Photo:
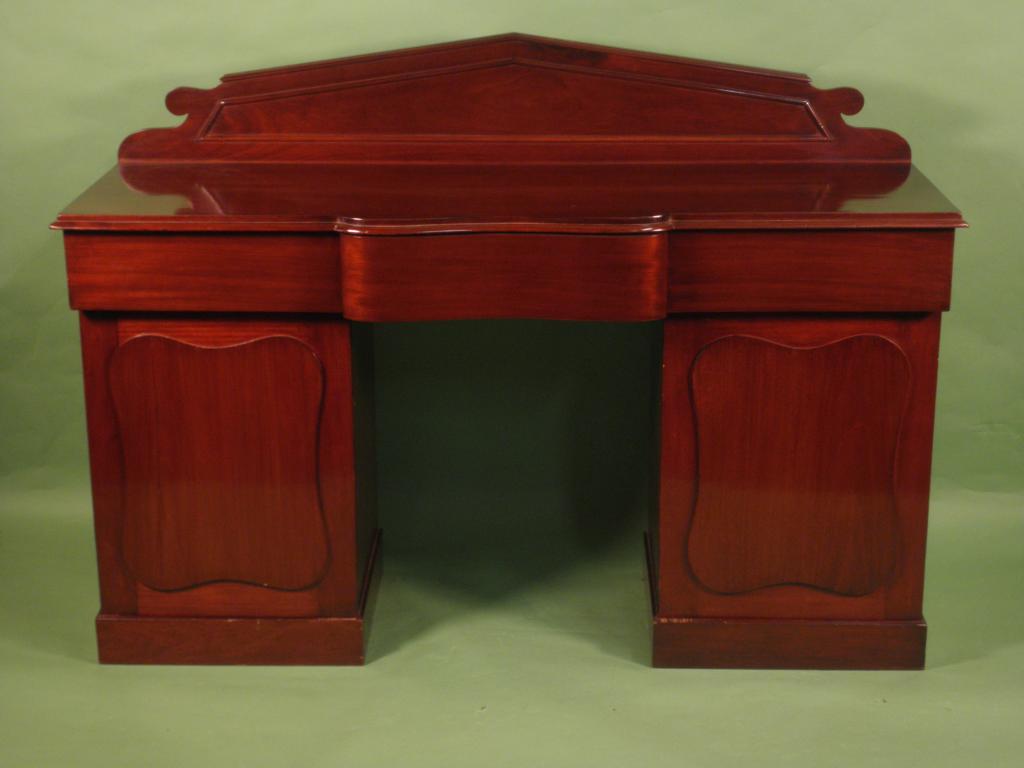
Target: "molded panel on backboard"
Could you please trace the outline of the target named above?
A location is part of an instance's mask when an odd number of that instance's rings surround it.
[[[319,490],[318,444],[324,383],[323,367],[317,355],[305,343],[290,337],[269,337],[227,347],[202,347],[159,336],[132,337],[113,353],[109,374],[123,454],[124,510],[123,550],[127,566],[141,583],[154,590],[178,590],[218,581],[234,581],[280,589],[305,589],[318,584],[329,565],[330,552]]]
[[[827,138],[806,101],[768,94],[747,93],[626,73],[611,73],[546,62],[505,60],[436,71],[225,100],[209,123],[203,138],[237,137],[306,138],[341,140],[370,136],[378,140],[388,136],[458,136],[466,140],[487,137],[543,138],[649,136],[678,138],[701,137],[719,140],[768,136],[813,139]],[[606,109],[608,99],[630,108]],[[687,110],[679,109],[684,99]]]
[[[166,97],[170,112],[189,117],[178,127],[152,129],[129,136],[120,148],[121,165],[156,161],[327,162],[441,163],[710,162],[864,162],[908,165],[910,154],[906,141],[892,132],[847,125],[843,117],[860,111],[864,97],[853,88],[819,90],[805,76],[513,34],[225,76],[214,89],[178,88]]]
[[[694,576],[707,590],[734,595],[776,585],[802,585],[849,596],[870,594],[885,584],[895,567],[900,546],[894,487],[897,449],[910,386],[910,367],[904,352],[889,339],[876,335],[858,335],[817,347],[791,347],[748,336],[730,335],[707,344],[696,357],[690,372],[697,445],[697,485],[686,553]]]

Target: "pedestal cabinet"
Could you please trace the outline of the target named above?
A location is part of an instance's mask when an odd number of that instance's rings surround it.
[[[659,490],[646,535],[655,666],[914,668],[924,663],[925,625],[921,612],[939,321],[949,304],[953,238],[961,214],[911,165],[907,142],[891,132],[845,125],[863,101],[855,89],[818,90],[800,75],[515,35],[501,36],[227,76],[213,90],[176,89],[166,99],[182,125],[133,134],[122,144],[118,165],[60,214],[54,226],[64,231],[71,306],[80,313],[101,605],[97,626],[101,661],[139,663],[360,663],[382,546],[375,513],[372,323],[505,318],[664,323],[657,434]]]

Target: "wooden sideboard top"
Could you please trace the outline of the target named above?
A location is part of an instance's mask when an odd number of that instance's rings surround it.
[[[842,116],[858,113],[864,98],[854,88],[816,89],[807,76],[512,34],[224,76],[214,89],[178,88],[166,96],[169,111],[187,118],[178,127],[143,130],[122,142],[118,165],[60,214],[54,227],[73,230],[280,231],[339,230],[358,234],[463,231],[635,232],[709,228],[944,228],[964,225],[958,210],[911,165],[908,143],[892,131],[848,126]]]
[[[355,233],[453,231],[552,231],[635,232],[671,229],[760,228],[943,228],[964,226],[960,212],[916,168],[865,170],[833,168],[739,169],[650,166],[340,166],[169,165],[113,168],[61,213],[53,226],[70,230],[225,231],[345,231]]]

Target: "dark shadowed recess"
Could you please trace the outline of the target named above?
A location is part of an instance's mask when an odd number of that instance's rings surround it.
[[[501,320],[375,325],[379,508],[389,561],[405,576],[480,597],[509,594],[620,546],[639,545],[656,471],[655,427],[661,335],[661,323],[585,323]]]

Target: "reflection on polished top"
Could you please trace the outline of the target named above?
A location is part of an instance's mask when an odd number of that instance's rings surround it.
[[[842,117],[860,110],[864,98],[853,88],[818,90],[802,75],[512,34],[225,76],[214,89],[178,88],[166,97],[169,111],[187,117],[180,126],[133,133],[120,147],[119,164],[61,214],[54,226],[65,229],[184,230],[338,230],[356,233],[459,231],[562,231],[635,232],[686,228],[946,227],[963,225],[958,211],[910,163],[910,146],[892,131],[848,126]]]
[[[211,165],[143,165],[114,168],[62,212],[55,225],[67,229],[136,229],[357,230],[385,225],[430,227],[449,231],[531,226],[557,228],[571,225],[615,231],[728,227],[950,227],[963,223],[955,207],[916,168],[802,168],[700,169],[688,166],[424,166],[215,164]]]

